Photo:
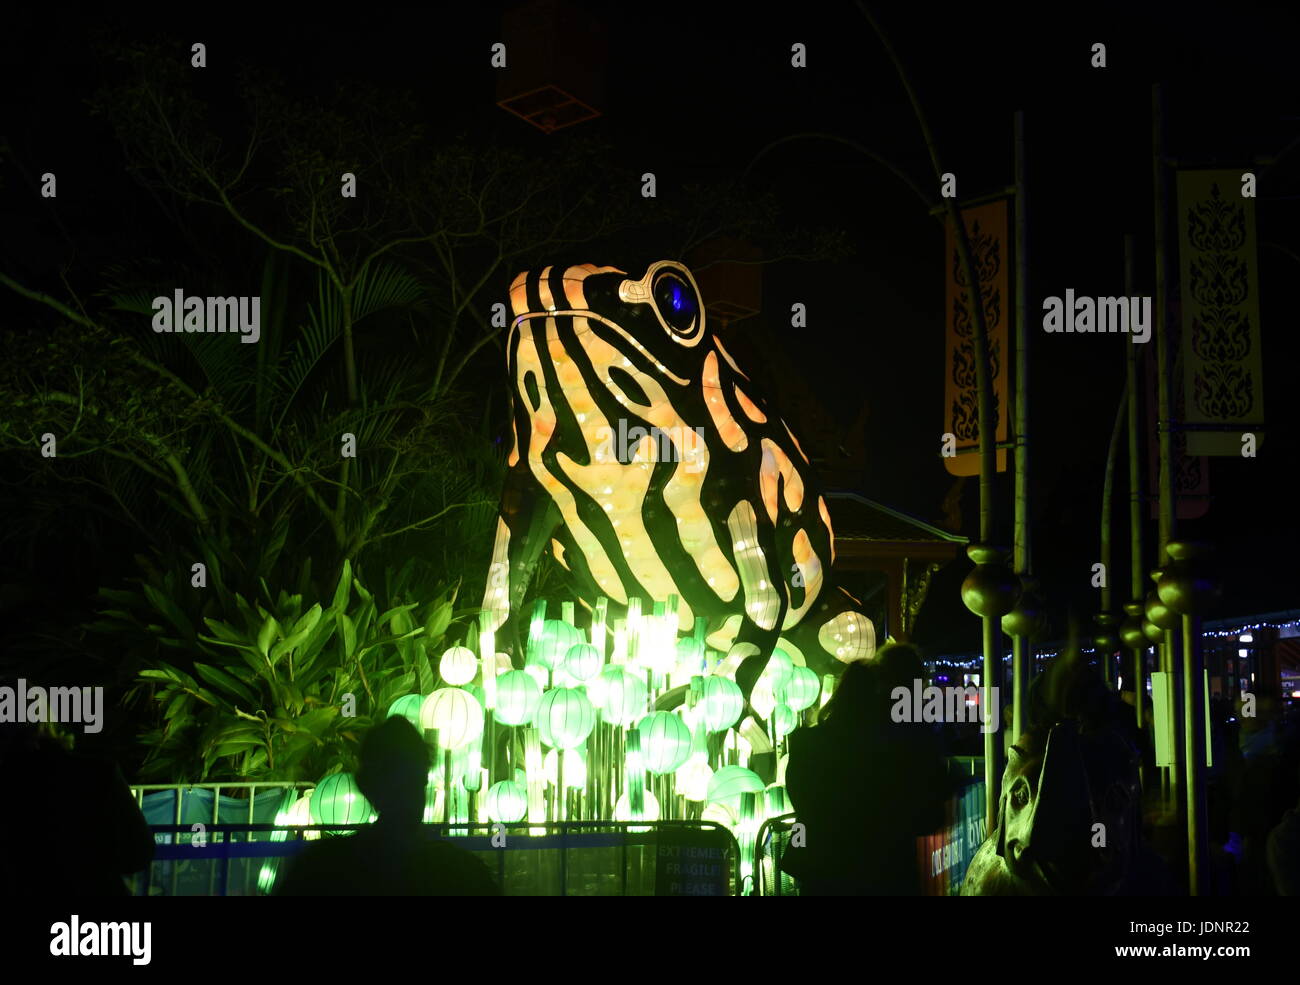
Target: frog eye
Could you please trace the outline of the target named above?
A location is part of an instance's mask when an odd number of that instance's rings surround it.
[[[699,299],[693,287],[675,273],[665,272],[655,279],[652,291],[653,301],[661,318],[673,335],[684,339],[694,335],[698,326],[700,310]]]

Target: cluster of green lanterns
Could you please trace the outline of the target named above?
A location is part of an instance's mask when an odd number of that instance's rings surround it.
[[[440,686],[427,695],[411,694],[394,700],[387,714],[404,716],[428,735],[437,752],[427,794],[426,822],[544,824],[551,821],[704,819],[719,823],[736,833],[742,847],[742,870],[752,858],[753,837],[764,819],[791,810],[784,789],[784,739],[828,699],[833,678],[822,679],[784,649],[777,649],[751,695],[751,704],[766,726],[743,714],[744,698],[734,678],[740,657],[724,657],[706,646],[704,620],[697,620],[693,634],[679,638],[676,598],[642,613],[639,599],[630,600],[627,617],[607,625],[605,599],[594,608],[589,631],[576,626],[571,602],[563,605],[563,619],[547,619],[544,600],[534,606],[524,668],[515,670],[508,655],[496,652],[493,613],[482,613],[477,652],[461,645],[448,649],[439,660]],[[297,823],[343,824],[368,821],[374,814],[349,773],[327,776],[310,796],[291,809]],[[775,751],[777,779],[767,786],[749,766],[752,754]],[[504,746],[504,757],[489,753]]]

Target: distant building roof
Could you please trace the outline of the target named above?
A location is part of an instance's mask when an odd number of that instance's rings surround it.
[[[926,543],[960,545],[968,544],[968,538],[941,529],[909,515],[851,492],[827,492],[825,496],[830,513],[838,549],[844,541]]]

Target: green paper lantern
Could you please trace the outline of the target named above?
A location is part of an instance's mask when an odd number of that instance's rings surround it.
[[[535,722],[546,745],[564,749],[573,749],[582,744],[594,728],[596,717],[595,708],[582,690],[569,688],[556,688],[543,695],[535,716]]]
[[[577,681],[587,681],[593,678],[601,672],[604,662],[603,655],[599,649],[592,644],[584,643],[579,643],[571,646],[564,659],[563,666],[564,671]]]
[[[707,793],[707,802],[725,805],[735,816],[739,816],[741,794],[748,793],[758,793],[764,790],[762,780],[752,771],[743,767],[733,765],[720,768],[710,780]]]
[[[488,792],[486,806],[488,815],[491,820],[498,823],[516,823],[526,816],[528,805],[527,789],[521,784],[510,780],[502,780],[492,785]]]
[[[367,822],[374,812],[373,807],[362,794],[352,773],[336,773],[322,779],[311,796],[310,811],[313,822],[319,824],[354,824]]]
[[[785,695],[785,704],[795,712],[800,712],[810,707],[816,702],[821,690],[821,682],[817,674],[809,668],[796,666],[790,679],[786,682]]]
[[[587,770],[585,754],[582,749],[568,750],[564,762],[564,779],[566,788],[577,789],[585,789],[587,782]],[[543,763],[543,773],[547,782],[554,786],[559,785],[560,764],[559,760],[560,750],[553,748],[546,753]]]
[[[727,677],[711,676],[705,678],[702,684],[702,699],[701,704],[704,724],[709,732],[721,732],[731,727],[739,718],[744,706],[744,697],[738,685]]]
[[[641,719],[638,727],[641,734],[643,764],[648,771],[656,775],[662,775],[675,770],[684,764],[689,756],[691,747],[691,733],[685,722],[678,715],[660,710],[647,715]]]
[[[786,705],[782,704],[774,706],[771,719],[774,732],[777,739],[783,738],[799,726],[798,714]]]
[[[621,666],[608,666],[594,679],[589,689],[593,700],[597,703],[604,720],[618,726],[626,726],[638,721],[646,713],[648,696],[647,685],[645,679]]]
[[[690,760],[675,772],[675,790],[687,800],[693,802],[701,802],[706,800],[707,796],[708,785],[714,773],[706,761],[698,760]]]
[[[411,694],[396,699],[389,707],[386,717],[402,716],[418,729],[421,729],[420,710],[425,696],[417,694]]]
[[[630,795],[626,792],[619,798],[615,806],[615,820],[620,822],[641,821],[658,821],[660,817],[660,806],[657,799],[651,791],[647,789],[643,795],[643,816],[639,818],[633,818],[630,804]]]
[[[478,658],[472,650],[462,646],[449,647],[443,654],[439,663],[439,674],[448,685],[459,686],[470,683],[478,673]]]
[[[531,722],[542,695],[541,688],[531,675],[523,671],[510,671],[500,676],[496,681],[497,694],[494,714],[498,722],[512,726],[520,726]]]
[[[585,642],[583,634],[578,628],[562,620],[546,620],[535,648],[530,654],[530,661],[553,670],[561,663],[572,646]]]
[[[441,749],[453,750],[468,744],[482,735],[484,723],[484,713],[481,705],[472,694],[459,688],[449,687],[436,690],[424,700],[421,710],[421,722],[424,729],[438,729],[438,744]]]
[[[780,690],[790,679],[793,674],[794,666],[792,658],[783,650],[778,648],[774,650],[763,673],[770,683],[774,694],[778,694]]]

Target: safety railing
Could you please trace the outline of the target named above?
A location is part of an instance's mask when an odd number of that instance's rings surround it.
[[[577,821],[535,824],[430,824],[430,833],[461,846],[485,861],[506,895],[739,895],[741,885],[739,844],[728,829],[710,821],[623,822]],[[184,825],[151,825],[156,835],[170,840],[157,846],[151,867],[130,882],[134,895],[261,895],[271,892],[283,861],[308,847],[303,837],[314,832],[337,837],[362,829],[366,825],[313,825],[229,824],[207,825],[199,833]]]
[[[263,781],[259,782],[221,782],[186,784],[134,784],[129,786],[138,806],[149,816],[147,797],[156,800],[166,793],[174,793],[174,806],[172,812],[172,824],[200,822],[207,824],[234,823],[228,810],[223,818],[223,808],[243,810],[242,805],[243,798],[222,797],[222,791],[238,791],[247,795],[246,824],[258,823],[257,810],[266,810],[267,798],[259,798],[258,794],[274,791],[299,791],[310,790],[317,785],[313,782]],[[203,802],[211,795],[211,817],[196,817],[194,811],[185,809],[195,801]],[[280,801],[272,800],[272,818],[275,807]]]
[[[982,779],[955,771],[961,785],[949,800],[946,823],[942,830],[916,838],[917,866],[923,895],[936,896],[957,895],[971,859],[986,836],[984,786]],[[755,849],[755,893],[760,896],[778,896],[799,895],[798,880],[781,871],[781,859],[790,844],[798,818],[794,812],[767,819],[759,828]]]

